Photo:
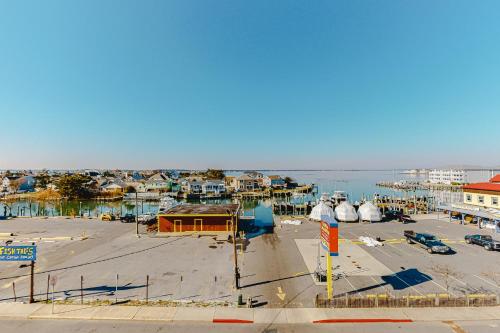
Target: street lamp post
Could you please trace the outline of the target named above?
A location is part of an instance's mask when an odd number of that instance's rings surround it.
[[[79,205],[79,214],[81,218],[83,214],[82,213],[82,203],[80,200]]]

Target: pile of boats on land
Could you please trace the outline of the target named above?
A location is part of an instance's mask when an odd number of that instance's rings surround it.
[[[331,198],[325,192],[321,197],[318,204],[313,208],[309,217],[314,220],[321,220],[321,216],[328,216],[342,222],[355,222],[359,221],[378,222],[382,220],[382,214],[379,208],[371,202],[368,201],[360,205],[357,212],[352,204],[349,203],[346,195],[339,191],[334,194]],[[332,200],[336,205],[334,210],[332,207]]]

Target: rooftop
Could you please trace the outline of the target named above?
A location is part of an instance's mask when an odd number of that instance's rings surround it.
[[[500,183],[500,174],[498,174],[496,175],[490,179],[490,182],[495,183]]]
[[[500,192],[500,183],[484,182],[482,183],[476,183],[470,184],[463,186],[463,190],[476,190],[491,191]]]
[[[201,215],[216,214],[227,214],[227,210],[234,212],[238,209],[239,204],[223,204],[219,205],[215,204],[187,204],[183,205],[179,205],[172,208],[168,210],[165,214],[160,215],[195,214]]]

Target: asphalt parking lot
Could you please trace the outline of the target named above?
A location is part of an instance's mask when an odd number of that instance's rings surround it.
[[[339,246],[340,257],[333,259],[335,279],[334,284],[334,294],[338,296],[347,294],[356,295],[370,295],[380,293],[390,293],[394,295],[420,295],[448,293],[453,296],[483,293],[500,293],[500,252],[488,251],[479,246],[465,244],[464,235],[473,233],[492,234],[491,228],[479,230],[471,226],[465,226],[443,219],[437,220],[435,215],[416,216],[417,223],[403,224],[396,222],[374,223],[375,224],[341,223],[339,227],[340,239]],[[244,259],[242,269],[244,291],[254,295],[269,306],[313,306],[313,299],[317,293],[325,293],[325,284],[316,282],[312,274],[317,267],[319,227],[318,223],[305,220],[302,225],[286,225],[276,228],[276,233],[252,240]],[[432,233],[443,240],[453,249],[454,255],[430,254],[415,244],[407,244],[402,231],[409,230]],[[359,241],[360,236],[383,239],[383,246],[370,247]],[[324,256],[321,260],[325,268]]]
[[[233,286],[232,245],[226,242],[218,242],[211,237],[182,237],[154,238],[141,227],[141,238],[135,235],[135,224],[79,219],[26,219],[3,220],[0,224],[0,233],[14,233],[14,236],[5,236],[0,239],[1,244],[10,239],[13,245],[27,245],[34,241],[37,245],[37,260],[35,268],[35,299],[46,300],[48,276],[56,277],[55,298],[80,300],[82,275],[84,300],[145,300],[147,291],[149,300],[174,300],[183,302],[200,301],[219,302],[234,301]],[[29,267],[20,267],[24,262],[0,262],[0,301],[14,301],[13,281],[15,283],[16,297],[18,301],[26,301],[29,293]],[[146,292],[147,276],[149,274],[149,286]]]
[[[55,295],[57,299],[73,299],[78,301],[80,297],[80,279],[83,275],[83,292],[85,300],[146,299],[146,275],[149,277],[148,300],[222,302],[234,302],[240,293],[245,299],[252,296],[253,306],[281,307],[313,307],[316,294],[325,293],[325,284],[314,281],[313,272],[317,268],[319,228],[318,222],[305,221],[300,226],[278,224],[274,233],[249,239],[243,249],[238,249],[238,259],[241,273],[240,290],[234,290],[233,259],[233,245],[207,236],[199,238],[195,236],[156,238],[142,230],[140,239],[135,234],[135,225],[94,220],[66,219],[54,219],[40,220],[27,218],[0,222],[0,232],[13,232],[14,236],[3,236],[0,241],[12,240],[14,245],[29,244],[34,241],[38,244],[38,258],[35,271],[35,298],[43,301],[46,297],[48,275],[56,276]],[[465,244],[464,235],[472,233],[493,234],[490,229],[480,230],[443,219],[437,220],[434,215],[416,217],[418,222],[404,225],[398,222],[390,222],[371,224],[340,224],[340,257],[332,259],[335,268],[334,295],[365,295],[381,293],[423,295],[437,293],[448,293],[455,296],[478,293],[500,293],[500,252],[487,251],[478,246]],[[15,285],[17,300],[27,300],[29,286],[29,267],[20,267],[22,263],[0,262],[0,301],[14,301],[13,281]],[[456,252],[450,255],[430,254],[416,245],[407,244],[402,235],[406,229],[431,233],[444,240]],[[383,239],[383,246],[370,247],[359,241],[360,235]],[[320,263],[325,260],[320,251]]]
[[[362,292],[376,293],[385,290],[422,295],[429,293],[448,293],[454,296],[458,296],[468,293],[500,293],[500,252],[488,251],[479,246],[466,244],[463,237],[467,234],[492,234],[491,229],[479,230],[471,226],[460,225],[455,222],[451,223],[447,220],[428,219],[424,216],[419,218],[417,223],[404,225],[394,222],[377,225],[349,225],[341,231],[341,236],[347,239],[356,239],[360,236],[379,237],[385,241],[381,247],[371,247],[360,245],[367,253],[390,269],[394,275],[389,277],[370,277],[375,280],[371,286],[367,283],[366,278],[355,276],[342,279],[346,289],[356,287],[355,292]],[[402,236],[403,231],[408,229],[430,233],[441,239],[454,250],[452,254],[430,254],[416,244],[408,244]],[[341,284],[338,289],[344,290]]]

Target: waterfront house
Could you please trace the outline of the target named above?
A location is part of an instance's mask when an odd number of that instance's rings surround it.
[[[105,192],[123,192],[125,188],[120,185],[115,183],[110,183],[103,186],[102,189]]]
[[[264,176],[263,179],[263,185],[266,187],[281,188],[285,187],[285,182],[283,178],[281,176],[277,175],[270,175],[268,176]]]
[[[263,178],[255,178],[247,174],[243,174],[235,178],[235,189],[238,191],[253,191],[261,188],[260,183],[262,179]]]
[[[264,175],[262,173],[255,171],[245,171],[244,174],[249,176],[255,179],[263,179]]]
[[[145,185],[141,182],[131,180],[127,180],[126,182],[125,180],[125,190],[128,187],[132,187],[134,188],[136,192],[142,192],[138,190],[140,189],[138,188],[142,188],[140,187]]]
[[[224,180],[225,186],[228,191],[235,191],[236,189],[236,177],[234,176],[225,176]]]
[[[28,192],[33,192],[35,188],[36,181],[34,177],[30,175],[25,176],[18,178],[19,186],[17,190],[17,191],[21,193]]]
[[[193,175],[186,177],[183,179],[187,182],[202,182],[204,180],[202,176],[198,175]]]
[[[148,178],[148,181],[166,181],[171,179],[166,175],[163,173],[159,172],[159,173],[154,174]]]
[[[144,179],[144,178],[139,172],[135,171],[132,174],[131,178],[136,181],[139,181]]]
[[[490,209],[500,210],[500,174],[491,178],[489,182],[478,183],[474,183],[463,186],[464,198],[464,204],[470,205],[482,208],[492,208]]]
[[[8,175],[10,176],[5,176],[2,180],[0,191],[3,192],[8,192],[15,193],[19,192],[21,193],[34,191],[34,187],[36,182],[34,177],[30,175],[26,176],[12,175]]]
[[[186,191],[191,194],[201,194],[202,192],[202,188],[203,182],[199,181],[188,181],[186,185]]]
[[[144,188],[143,192],[166,192],[171,190],[172,184],[171,180],[167,179],[166,180],[161,178],[149,178],[144,184]]]
[[[203,183],[202,184],[202,192],[203,194],[212,195],[218,195],[222,194],[226,192],[225,184],[224,181],[220,180],[208,180]]]
[[[10,190],[11,179],[7,176],[3,178],[1,184],[1,189],[0,187],[1,192],[9,192]]]
[[[175,170],[168,170],[169,174],[170,174],[170,178],[173,179],[177,180],[179,177],[179,172]]]
[[[85,170],[81,173],[84,175],[86,175],[92,177],[97,177],[101,175],[101,173],[97,170]]]
[[[102,181],[100,185],[100,189],[105,192],[123,192],[126,186],[126,183],[121,180],[117,178],[113,178],[111,179],[106,179]]]

